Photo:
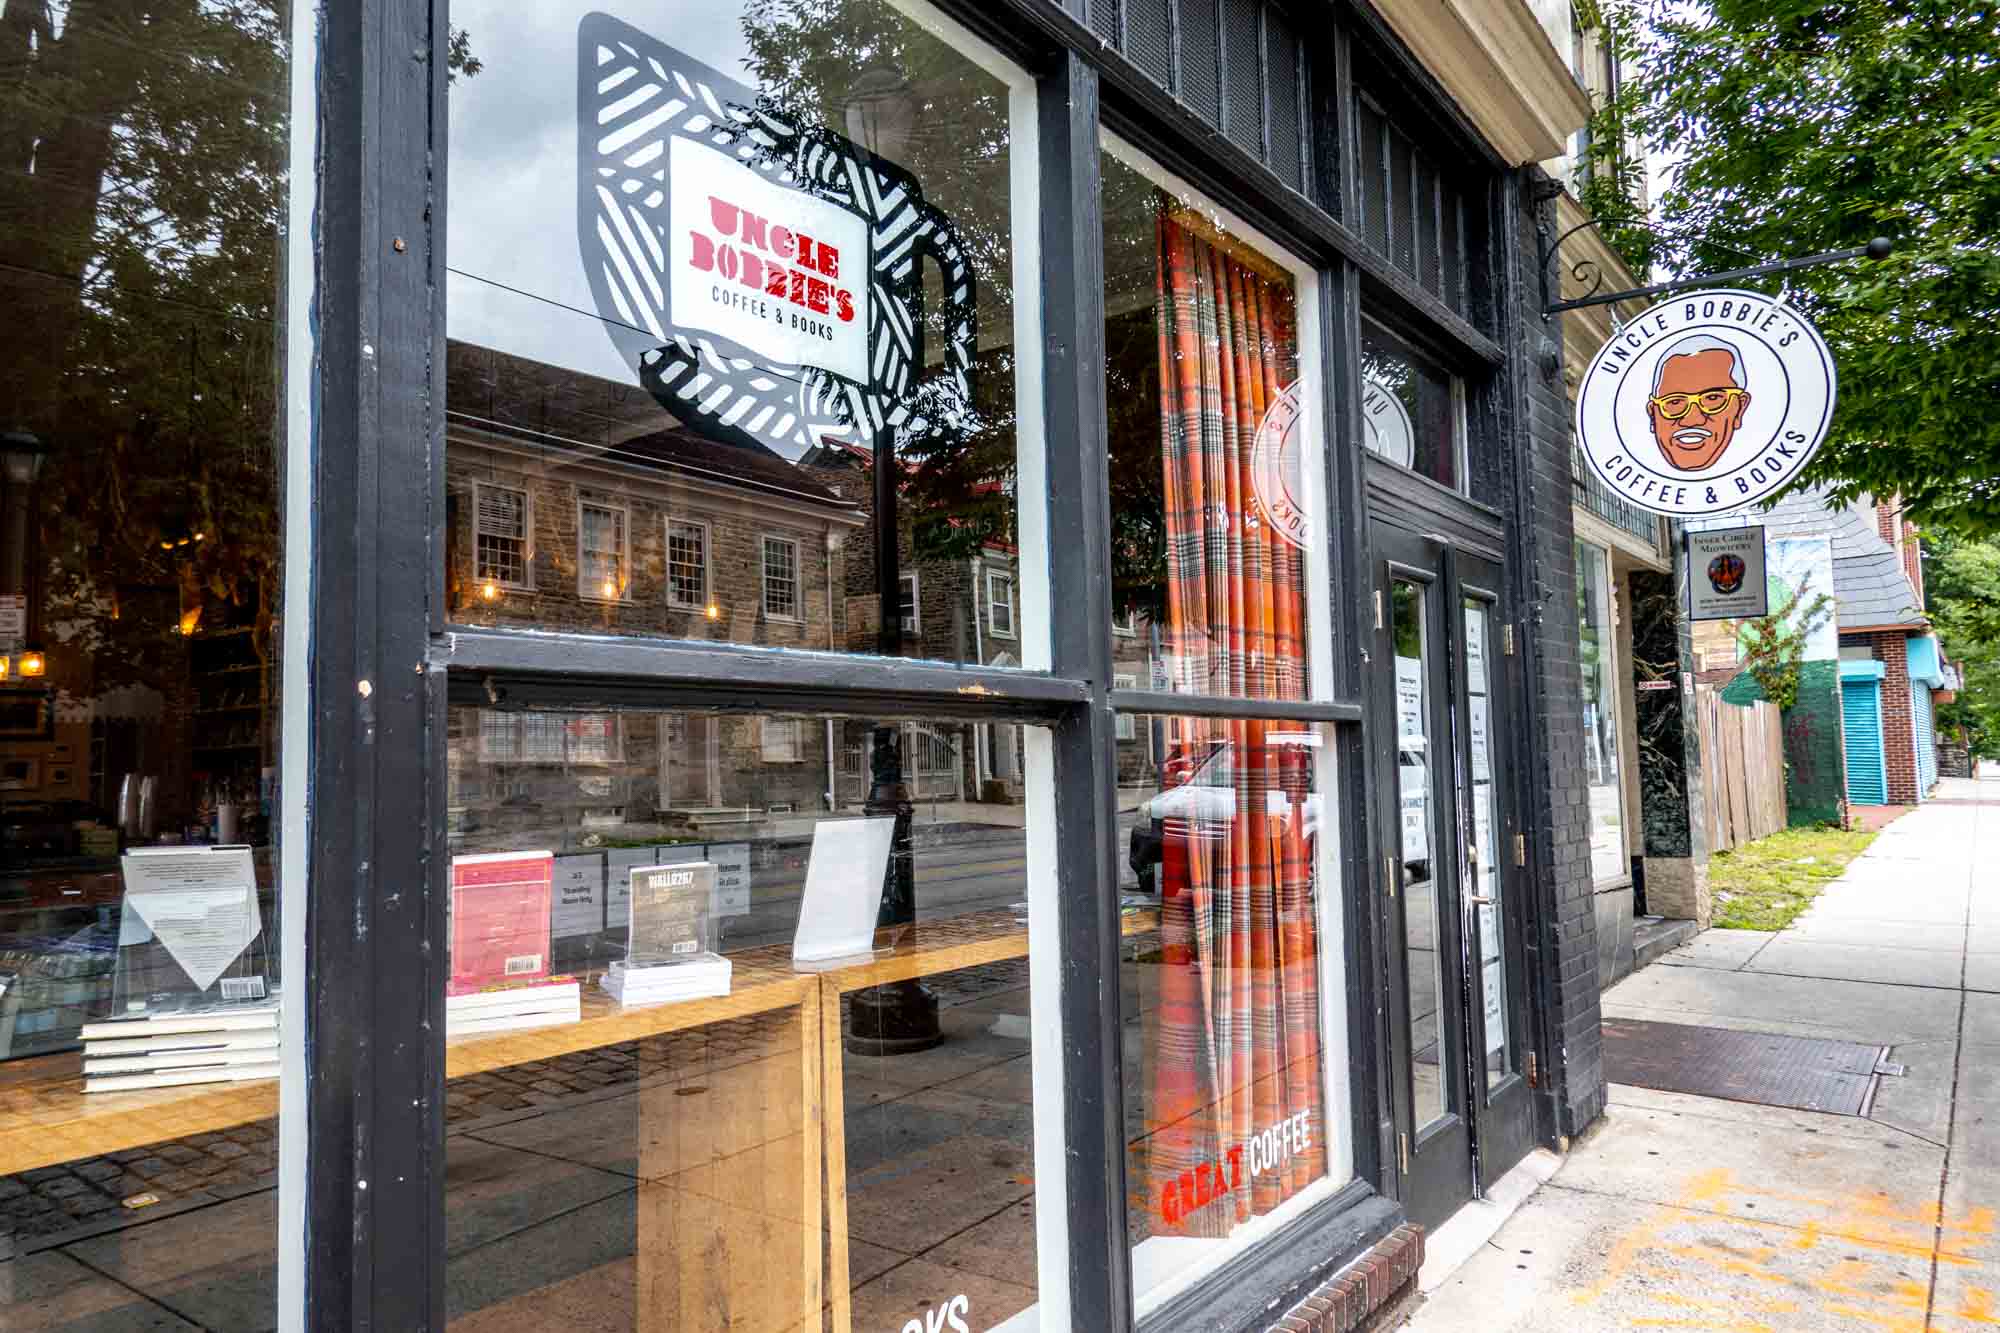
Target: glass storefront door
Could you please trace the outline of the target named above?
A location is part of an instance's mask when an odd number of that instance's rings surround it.
[[[1506,799],[1506,668],[1498,566],[1454,551],[1441,540],[1377,524],[1372,541],[1377,563],[1375,652],[1393,668],[1374,671],[1377,772],[1395,774],[1394,782],[1378,782],[1379,814],[1387,831],[1382,874],[1390,921],[1393,1088],[1397,1122],[1396,1163],[1410,1216],[1428,1226],[1440,1221],[1525,1153],[1533,1128],[1520,1061],[1523,982],[1511,869],[1511,808]]]

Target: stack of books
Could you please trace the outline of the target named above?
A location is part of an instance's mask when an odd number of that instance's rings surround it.
[[[580,985],[574,976],[557,975],[463,990],[453,987],[446,998],[446,1031],[448,1037],[577,1022],[581,1019]]]
[[[614,963],[599,981],[603,989],[622,1004],[628,1006],[673,1002],[730,994],[733,967],[727,957],[713,953],[704,953],[680,962],[643,966]]]
[[[133,1016],[85,1024],[81,1031],[84,1050],[84,1092],[91,1093],[276,1078],[279,1074],[278,1006],[275,999],[256,1005],[234,1004]]]

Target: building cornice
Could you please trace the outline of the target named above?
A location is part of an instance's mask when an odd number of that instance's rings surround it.
[[[1546,160],[1564,153],[1570,135],[1585,125],[1592,111],[1589,99],[1527,5],[1520,0],[1373,0],[1374,8],[1459,105],[1472,124],[1508,162],[1518,165]]]

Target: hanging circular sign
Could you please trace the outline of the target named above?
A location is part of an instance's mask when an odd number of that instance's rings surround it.
[[[1272,401],[1253,438],[1250,462],[1251,483],[1259,511],[1280,538],[1295,548],[1305,549],[1310,543],[1310,526],[1303,501],[1301,381],[1294,381]]]
[[[1591,362],[1576,395],[1576,432],[1582,452],[1606,486],[1637,507],[1672,517],[1690,517],[1741,509],[1768,496],[1795,478],[1825,438],[1836,399],[1833,356],[1816,330],[1799,312],[1757,292],[1711,289],[1678,294],[1660,302],[1615,333]]]
[[[1414,466],[1414,431],[1408,411],[1394,388],[1371,376],[1364,379],[1363,414],[1365,448],[1405,468]]]

